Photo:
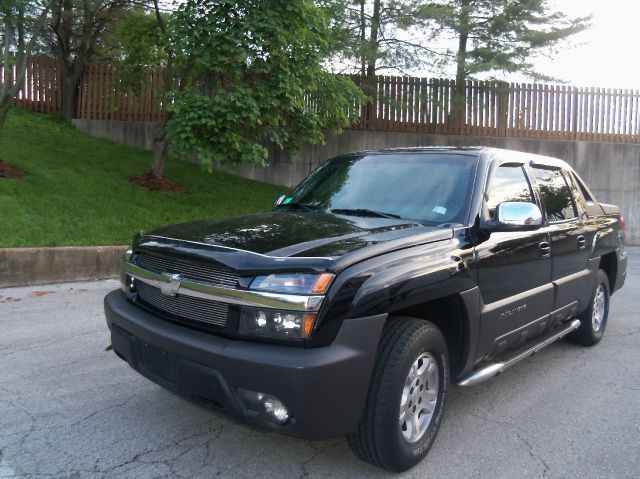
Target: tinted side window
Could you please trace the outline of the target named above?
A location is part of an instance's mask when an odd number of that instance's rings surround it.
[[[574,176],[570,172],[563,170],[562,174],[568,185],[572,193],[572,195],[580,215],[584,214],[587,208],[586,204],[578,184]]]
[[[587,202],[593,202],[595,201],[582,180],[577,174],[573,173],[573,176],[574,180],[578,185],[581,191],[584,198]]]
[[[486,204],[490,218],[495,220],[495,213],[497,205],[504,202],[533,202],[530,186],[521,165],[502,165],[495,171],[490,184]]]
[[[532,169],[541,194],[548,221],[553,222],[576,218],[577,214],[573,203],[570,189],[559,169],[546,169],[537,167]]]

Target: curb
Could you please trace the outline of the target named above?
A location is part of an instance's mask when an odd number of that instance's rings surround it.
[[[120,256],[127,250],[128,246],[99,246],[97,247],[57,247],[35,248],[0,248],[0,288],[76,281],[80,281],[113,278],[119,276],[120,268]]]

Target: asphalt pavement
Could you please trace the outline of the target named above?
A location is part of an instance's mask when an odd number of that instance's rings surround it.
[[[107,292],[118,287],[116,280],[0,290],[0,479],[25,478],[144,478],[177,477],[201,478],[224,477],[389,477],[387,473],[362,463],[352,455],[344,439],[312,442],[254,431],[181,398],[146,380],[106,348],[110,341],[102,310],[102,299]],[[640,248],[632,248],[627,285],[614,295],[605,338],[595,348],[583,348],[560,341],[487,383],[471,388],[452,387],[448,409],[438,437],[426,461],[399,477],[470,478],[585,477],[640,478]]]

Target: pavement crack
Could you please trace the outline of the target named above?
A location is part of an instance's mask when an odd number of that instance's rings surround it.
[[[133,399],[138,395],[134,394],[123,401],[118,403],[112,404],[96,411],[95,411],[88,415],[72,423],[64,425],[58,426],[67,428],[74,427],[82,423],[87,421],[96,416],[106,411],[121,407],[123,407],[129,403]]]
[[[542,477],[548,477],[550,468],[547,462],[540,456],[536,454],[533,446],[526,438],[519,427],[510,422],[471,413],[470,415],[479,419],[509,428],[516,436],[519,441],[526,447],[528,453],[542,468]]]
[[[314,451],[311,456],[301,463],[301,467],[302,471],[298,478],[301,479],[309,476],[310,474],[308,467],[316,458],[324,452],[324,448],[318,446],[312,442],[307,442],[308,446]]]

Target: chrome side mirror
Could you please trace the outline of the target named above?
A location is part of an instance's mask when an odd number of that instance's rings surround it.
[[[274,210],[279,206],[281,205],[284,200],[287,196],[288,195],[282,194],[278,196],[275,199],[272,206]]]
[[[497,205],[496,212],[496,219],[487,223],[488,228],[493,231],[523,231],[539,229],[542,225],[542,214],[538,206],[532,203],[526,202],[504,202]]]

